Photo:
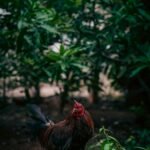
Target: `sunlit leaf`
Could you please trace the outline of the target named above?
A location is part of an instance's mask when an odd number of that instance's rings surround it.
[[[49,33],[53,33],[58,34],[57,30],[53,27],[49,25],[45,24],[44,24],[40,26],[42,28],[49,32]]]

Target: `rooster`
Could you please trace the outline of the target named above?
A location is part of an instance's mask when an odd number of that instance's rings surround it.
[[[41,145],[43,147],[48,150],[84,150],[86,144],[89,139],[93,136],[94,130],[94,124],[92,119],[89,113],[85,110],[84,106],[80,103],[76,101],[75,101],[74,105],[70,113],[64,120],[57,123],[54,123],[52,120],[48,121],[44,115],[42,114],[41,109],[37,106],[33,104],[29,106],[28,107],[32,118],[36,121],[36,125],[35,128],[38,129],[38,138]]]

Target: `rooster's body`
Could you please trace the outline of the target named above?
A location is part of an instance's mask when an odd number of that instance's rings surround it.
[[[89,113],[84,109],[83,105],[77,102],[75,102],[74,106],[69,116],[64,120],[55,124],[51,121],[47,121],[45,117],[41,112],[40,108],[39,107],[35,105],[31,105],[30,108],[30,112],[32,115],[32,117],[33,119],[38,121],[37,125],[38,127],[38,137],[40,142],[42,146],[49,150],[84,150],[86,143],[92,136],[94,131],[94,126],[93,121]]]

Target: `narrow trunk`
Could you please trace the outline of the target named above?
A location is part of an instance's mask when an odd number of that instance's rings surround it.
[[[149,81],[150,71],[148,69],[144,69],[146,70],[141,71],[138,75],[130,79],[128,84],[127,87],[128,91],[127,96],[127,106],[138,106],[142,107],[141,106],[145,108],[145,109],[149,111],[150,107],[150,79]]]
[[[39,83],[38,81],[35,85],[36,94],[35,99],[37,103],[40,103],[41,102],[40,89]]]
[[[4,75],[3,82],[3,102],[6,103],[6,79]]]
[[[64,85],[64,90],[61,94],[61,98],[60,107],[60,113],[62,113],[64,109],[65,105],[67,102],[68,98],[68,94],[69,88],[67,84]]]
[[[93,103],[96,103],[94,104],[98,103],[99,99],[98,92],[99,94],[99,72],[98,71],[94,71],[93,79],[92,84],[92,91]]]
[[[27,87],[25,87],[25,92],[26,100],[28,101],[32,100],[31,99],[29,91],[29,88]]]

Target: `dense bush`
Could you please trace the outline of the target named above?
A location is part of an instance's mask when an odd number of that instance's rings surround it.
[[[127,91],[127,99],[130,104],[134,104],[143,105],[148,107],[150,102],[149,85],[149,73],[150,75],[149,67],[150,55],[149,37],[148,33],[150,26],[150,18],[148,6],[145,1],[130,0],[126,1],[122,0],[108,0],[92,1],[94,0],[59,1],[51,2],[47,0],[43,1],[37,0],[29,0],[25,1],[17,0],[13,1],[9,0],[2,0],[0,3],[2,13],[0,15],[1,20],[0,21],[0,51],[1,55],[0,64],[0,77],[5,79],[5,78],[13,76],[20,76],[20,83],[28,89],[30,86],[34,86],[37,90],[37,95],[39,95],[39,83],[42,81],[46,82],[51,81],[61,81],[66,92],[76,88],[69,89],[67,85],[72,84],[72,81],[68,81],[69,72],[73,73],[72,80],[76,80],[77,76],[78,81],[82,79],[89,89],[93,94],[94,102],[98,102],[98,92],[101,90],[100,85],[99,72],[106,72],[113,80],[116,86],[122,88]],[[67,48],[61,53],[62,46],[59,53],[52,52],[49,47],[50,46],[57,42]],[[80,86],[79,82],[74,82],[73,86],[78,87]],[[80,49],[81,51],[77,53],[71,52],[75,49]],[[86,71],[83,71],[82,65],[87,68]],[[64,80],[62,74],[66,76]]]
[[[45,75],[41,68],[45,65],[44,60],[43,51],[50,43],[49,41],[53,40],[58,33],[56,29],[54,24],[55,12],[53,8],[49,9],[45,7],[38,1],[32,1],[28,0],[23,2],[18,0],[12,1],[1,1],[2,10],[1,19],[1,30],[0,35],[1,33],[1,40],[0,38],[1,44],[0,49],[2,61],[1,64],[2,73],[7,67],[7,72],[2,74],[1,77],[6,76],[4,77],[20,76],[21,80],[21,84],[26,87],[33,86],[38,86],[38,83],[45,78]],[[9,70],[9,74],[7,73]]]
[[[149,55],[150,51],[150,46],[149,44],[150,40],[148,36],[148,31],[150,27],[150,14],[148,8],[142,3],[139,1],[132,0],[128,1],[119,1],[114,3],[109,2],[105,4],[110,8],[111,16],[107,20],[107,24],[105,29],[105,43],[107,40],[107,44],[109,44],[109,48],[106,50],[104,50],[104,55],[109,57],[114,56],[111,63],[112,67],[110,74],[119,84],[128,90],[127,99],[129,103],[136,104],[144,104],[145,106],[150,104],[149,87],[149,81],[148,77],[150,73],[149,63],[150,57]]]

